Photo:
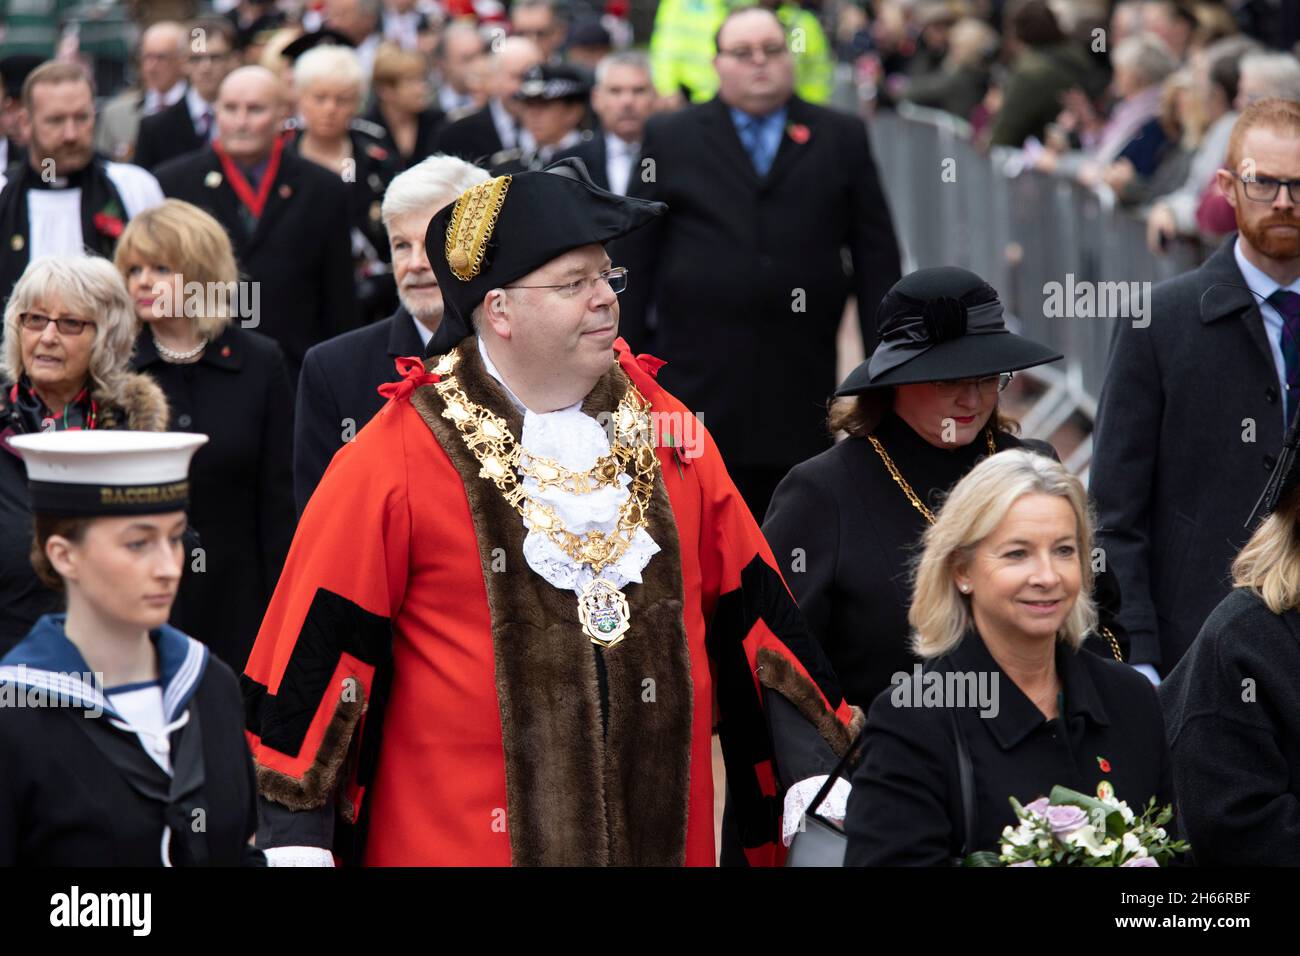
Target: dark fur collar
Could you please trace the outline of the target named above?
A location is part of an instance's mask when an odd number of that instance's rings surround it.
[[[557,590],[529,568],[522,554],[525,531],[522,520],[493,484],[477,476],[480,467],[453,424],[441,415],[444,405],[435,388],[427,386],[415,391],[411,401],[462,477],[473,517],[490,609],[506,768],[508,827],[515,865],[681,865],[684,861],[690,783],[694,687],[684,625],[680,548],[673,514],[662,480],[657,481],[650,508],[648,531],[661,549],[643,571],[643,582],[624,588],[631,610],[631,630],[623,643],[611,649],[597,649],[580,630],[574,592]],[[474,336],[460,344],[456,378],[470,400],[501,415],[518,438],[523,419],[498,383],[485,371]],[[629,381],[615,363],[584,402],[583,410],[592,416],[615,408]],[[608,737],[602,733],[595,653],[602,653],[608,676]],[[506,571],[493,571],[493,551],[504,549]],[[695,771],[711,773],[708,763]]]

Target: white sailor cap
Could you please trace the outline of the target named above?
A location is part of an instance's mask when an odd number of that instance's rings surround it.
[[[209,438],[204,434],[105,430],[68,430],[10,437],[9,444],[22,455],[27,471],[33,512],[82,517],[162,513],[187,509],[191,457]]]

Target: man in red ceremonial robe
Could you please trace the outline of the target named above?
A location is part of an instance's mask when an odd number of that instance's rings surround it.
[[[388,405],[335,457],[307,508],[244,675],[249,732],[262,800],[258,842],[274,865],[351,862],[373,865],[714,865],[711,734],[720,736],[740,843],[750,864],[780,863],[782,830],[855,734],[862,713],[851,710],[776,569],[773,556],[700,422],[655,383],[656,359],[633,356],[617,335],[618,297],[628,277],[611,264],[602,245],[665,212],[664,205],[617,196],[593,185],[578,160],[566,160],[543,171],[498,177],[471,189],[433,217],[425,244],[451,320],[467,321],[464,340],[442,358],[403,360],[404,380],[385,386]]]

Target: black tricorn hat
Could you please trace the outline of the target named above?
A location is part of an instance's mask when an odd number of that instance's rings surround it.
[[[918,270],[900,279],[882,299],[876,317],[879,343],[873,353],[846,378],[835,394],[844,397],[888,386],[973,378],[1014,371],[1063,358],[1061,353],[1007,330],[997,292],[976,274],[962,268],[944,266]]]
[[[569,251],[590,244],[602,244],[632,232],[667,211],[666,204],[622,196],[596,187],[580,159],[570,158],[555,162],[543,170],[496,177],[475,186],[434,215],[426,233],[426,252],[440,287],[445,306],[463,321],[467,335],[472,312],[488,291],[516,280]]]

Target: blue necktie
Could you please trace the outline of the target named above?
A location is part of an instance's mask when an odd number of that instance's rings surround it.
[[[1300,383],[1300,294],[1288,290],[1278,289],[1268,297],[1268,301],[1278,312],[1283,320],[1281,348],[1286,374],[1286,421],[1290,423],[1296,400],[1300,397],[1296,390]]]
[[[757,118],[749,117],[741,124],[740,131],[741,139],[751,159],[752,164],[760,177],[766,176],[772,164],[773,159],[764,141],[763,132],[766,122]]]

